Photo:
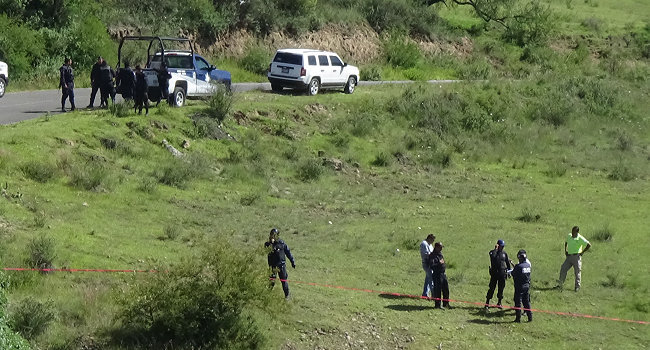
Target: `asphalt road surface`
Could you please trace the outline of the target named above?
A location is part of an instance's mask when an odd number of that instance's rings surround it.
[[[10,124],[26,120],[40,117],[47,114],[53,115],[61,113],[60,107],[61,91],[57,90],[46,90],[30,91],[6,93],[4,97],[0,98],[0,124]],[[270,83],[235,83],[231,85],[234,92],[240,92],[254,90],[262,90],[266,91],[270,90]],[[85,108],[89,103],[91,88],[79,88],[75,90],[75,98],[76,106],[79,110]],[[393,81],[369,82],[363,81],[358,84],[362,86],[386,84],[396,84],[413,83],[410,81]],[[437,84],[456,82],[452,80],[433,80],[428,83]],[[95,100],[95,106],[99,106],[99,93]],[[66,109],[70,107],[69,101],[66,101]],[[117,101],[121,101],[121,97],[118,94]]]

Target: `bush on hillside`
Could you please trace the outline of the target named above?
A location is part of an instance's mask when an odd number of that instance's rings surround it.
[[[213,84],[214,91],[208,98],[206,102],[206,107],[203,111],[205,116],[215,120],[220,124],[226,119],[230,112],[233,104],[233,99],[232,92],[227,89],[226,87],[221,84]]]
[[[5,61],[11,68],[11,76],[17,78],[29,73],[39,60],[46,55],[44,42],[38,32],[9,18],[5,14],[0,14],[0,45],[0,60]]]
[[[270,55],[264,48],[254,47],[249,49],[244,57],[240,61],[240,66],[246,70],[253,73],[260,75],[266,75],[270,59]]]
[[[21,168],[22,172],[29,178],[33,180],[41,183],[45,183],[49,181],[54,178],[57,174],[57,169],[56,165],[48,161],[42,160],[40,161],[30,161],[22,165]]]
[[[52,302],[42,302],[30,296],[18,302],[10,308],[9,319],[9,323],[13,329],[19,333],[26,339],[33,340],[45,331],[49,325],[54,319],[54,312]]]
[[[252,253],[241,253],[223,241],[208,245],[201,255],[187,260],[169,269],[168,273],[150,274],[125,295],[121,302],[121,312],[122,328],[112,333],[113,343],[128,344],[138,347],[157,348],[172,346],[176,348],[229,349],[260,349],[264,347],[265,341],[263,333],[256,323],[248,314],[247,309],[270,310],[270,305],[273,298],[269,298],[267,272],[260,267]]]
[[[23,350],[27,350],[31,349],[28,342],[8,326],[6,312],[7,301],[6,292],[9,286],[9,278],[2,272],[0,272],[0,349]]]
[[[55,250],[55,244],[53,239],[44,235],[40,235],[31,239],[28,244],[28,256],[25,262],[29,267],[39,269],[50,269],[54,267],[53,263],[56,257]]]
[[[388,63],[395,67],[406,68],[410,68],[415,67],[422,57],[422,54],[417,44],[411,41],[408,37],[397,35],[392,35],[391,37],[384,41],[383,45],[384,57]]]

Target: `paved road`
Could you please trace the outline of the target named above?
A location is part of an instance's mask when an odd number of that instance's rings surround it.
[[[49,113],[53,115],[61,113],[60,108],[60,101],[61,95],[60,90],[39,90],[37,91],[31,91],[6,93],[4,97],[0,99],[0,124],[9,124],[39,117]],[[270,90],[270,83],[235,83],[232,86],[234,92],[240,92],[254,90]],[[88,105],[91,89],[89,88],[79,88],[75,90],[75,100],[78,108],[83,108]],[[413,83],[410,81],[375,81],[369,82],[363,81],[358,85],[363,86],[387,84],[398,84]],[[456,82],[452,80],[433,80],[428,83],[437,84]],[[99,95],[95,101],[96,107],[99,103]],[[69,107],[69,102],[66,102],[66,107]],[[118,102],[122,99],[118,96]]]

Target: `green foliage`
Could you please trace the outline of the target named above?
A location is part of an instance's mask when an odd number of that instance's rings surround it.
[[[111,178],[110,180],[111,171],[105,159],[95,156],[97,157],[92,157],[85,161],[78,161],[70,165],[66,172],[70,179],[70,185],[76,188],[91,191],[99,192],[109,190]]]
[[[29,266],[33,268],[44,269],[50,269],[54,267],[52,262],[56,259],[55,247],[55,243],[53,239],[44,235],[40,235],[31,239],[28,244],[27,249],[29,255],[25,262]]]
[[[57,169],[56,165],[48,161],[44,160],[38,161],[30,161],[22,165],[21,168],[22,172],[29,178],[33,180],[41,183],[45,183],[53,179],[57,174]]]
[[[270,54],[264,49],[257,47],[253,47],[248,50],[245,56],[241,59],[240,63],[241,67],[245,69],[250,72],[260,75],[265,75],[267,71],[270,60]]]
[[[364,68],[360,69],[361,80],[366,81],[378,81],[382,80],[382,70],[380,66],[376,65],[369,65],[371,66],[362,67]]]
[[[429,36],[432,33],[435,25],[438,21],[438,17],[436,13],[422,2],[406,0],[367,0],[363,2],[360,10],[372,28],[376,31],[380,33],[387,31],[397,31],[417,35]]]
[[[371,164],[375,166],[384,167],[389,166],[391,163],[392,159],[392,155],[389,155],[391,154],[384,152],[380,152],[375,158],[372,162]]]
[[[324,171],[323,167],[321,163],[318,159],[313,158],[304,159],[298,166],[297,171],[297,177],[304,182],[316,181],[321,177]]]
[[[532,222],[536,222],[540,220],[542,215],[536,214],[529,208],[524,208],[521,215],[517,219],[520,221],[529,223]]]
[[[9,18],[5,14],[0,14],[0,53],[0,59],[6,62],[9,66],[11,70],[11,74],[16,77],[20,77],[30,73],[31,68],[35,66],[41,57],[45,56],[45,46],[43,41],[36,31]]]
[[[155,177],[157,178],[159,183],[184,189],[189,181],[206,176],[209,171],[210,161],[206,156],[196,153],[190,153],[181,158],[171,158],[169,162],[161,166],[155,173]]]
[[[8,326],[8,319],[6,315],[7,299],[6,293],[9,286],[9,278],[2,272],[0,272],[0,349],[21,350],[27,350],[31,349],[28,342]]]
[[[232,93],[225,87],[221,84],[213,84],[214,91],[206,101],[206,107],[204,110],[204,115],[215,120],[221,124],[227,117],[232,109],[233,99]]]
[[[108,107],[108,109],[111,115],[120,118],[128,117],[131,113],[132,103],[125,101],[121,101],[123,102],[115,103],[110,103]]]
[[[417,44],[411,41],[406,37],[397,35],[393,35],[383,42],[384,47],[383,48],[385,58],[388,63],[395,67],[408,68],[415,67],[422,58],[421,52]]]
[[[606,226],[597,230],[592,237],[592,239],[593,239],[600,242],[609,242],[613,240],[614,233],[612,231],[608,226]]]
[[[613,168],[608,176],[609,179],[614,180],[627,182],[635,179],[636,175],[632,168],[622,160],[616,164]]]
[[[9,323],[13,329],[22,335],[25,339],[32,340],[44,332],[53,320],[55,316],[52,303],[48,302],[44,303],[31,296],[21,300],[11,307],[9,315]]]
[[[265,272],[256,266],[254,257],[229,246],[227,242],[221,240],[216,244],[209,244],[200,257],[191,258],[169,269],[169,273],[151,274],[132,289],[121,301],[121,310],[122,329],[116,330],[113,335],[114,341],[140,347],[162,348],[171,344],[179,348],[232,349],[259,349],[264,347],[265,339],[259,327],[247,313],[246,308],[269,310],[270,300],[267,295]]]

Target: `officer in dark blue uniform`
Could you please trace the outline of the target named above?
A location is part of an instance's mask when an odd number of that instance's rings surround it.
[[[60,68],[60,82],[59,86],[62,90],[61,107],[61,111],[65,113],[65,102],[68,97],[71,105],[71,110],[74,111],[75,109],[74,92],[74,72],[72,66],[71,68],[72,60],[69,58],[64,58],[64,64]]]
[[[528,322],[532,322],[532,313],[530,303],[530,297],[529,293],[531,269],[530,263],[528,262],[526,253],[520,251],[518,258],[519,263],[513,269],[511,274],[514,281],[514,301],[515,307],[520,308],[523,302],[523,307],[528,318]],[[516,317],[515,322],[521,322],[521,309],[516,309]]]
[[[485,309],[489,309],[490,300],[493,296],[495,288],[498,284],[498,291],[497,295],[498,299],[497,307],[502,308],[503,291],[504,289],[507,276],[507,271],[511,269],[511,263],[506,252],[503,250],[505,243],[503,240],[499,239],[495,247],[489,254],[491,263],[489,271],[491,278],[489,284],[489,289],[486,296]]]
[[[429,264],[432,270],[433,281],[434,285],[433,292],[433,297],[435,301],[435,308],[442,309],[449,309],[453,308],[449,304],[449,293],[448,282],[445,271],[446,271],[446,264],[443,256],[441,252],[443,247],[442,243],[436,242],[433,250],[429,257]],[[440,305],[442,300],[442,306]]]
[[[268,264],[271,270],[271,287],[275,286],[275,279],[279,276],[286,299],[290,298],[289,286],[287,281],[288,277],[285,258],[289,259],[293,268],[295,269],[295,262],[289,248],[285,242],[279,239],[279,230],[274,228],[270,231],[269,240],[265,242],[265,246],[269,251],[267,259],[268,260]]]

